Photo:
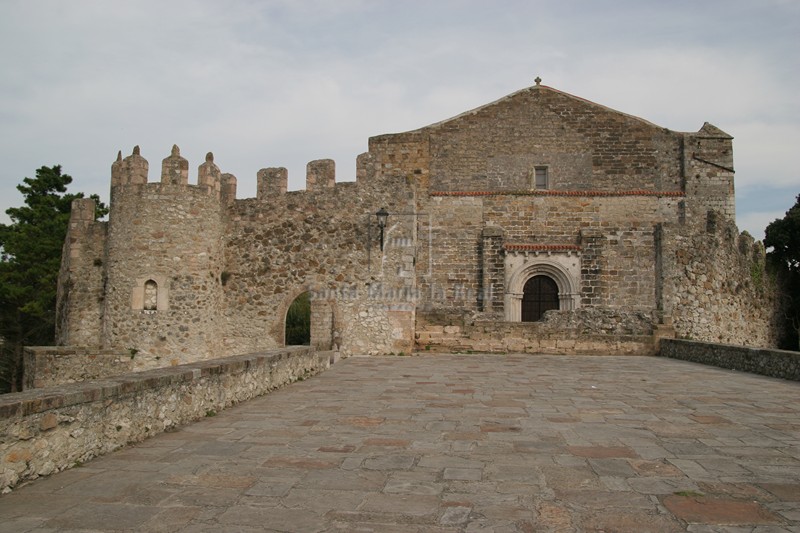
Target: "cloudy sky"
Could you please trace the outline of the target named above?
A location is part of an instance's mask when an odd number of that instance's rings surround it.
[[[194,170],[211,150],[221,170],[238,176],[240,198],[255,196],[255,172],[266,166],[288,167],[291,189],[303,189],[307,161],[324,158],[336,159],[338,181],[354,180],[356,155],[367,150],[368,136],[416,129],[471,109],[533,84],[538,74],[545,84],[679,131],[697,131],[707,120],[734,136],[738,225],[760,238],[767,223],[787,211],[800,191],[800,3],[796,0],[616,0],[612,1],[412,0],[126,0],[0,0],[0,212],[23,201],[14,186],[41,166],[59,164],[75,179],[71,190],[108,196],[110,167],[119,149],[127,156],[137,143],[150,163],[150,181],[159,180],[160,162],[176,143]]]

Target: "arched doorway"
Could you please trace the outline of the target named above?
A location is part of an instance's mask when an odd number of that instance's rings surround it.
[[[531,256],[527,254],[508,253],[505,260],[506,278],[504,305],[504,316],[506,321],[512,322],[540,320],[544,312],[551,309],[565,311],[580,308],[580,256],[570,253],[560,254],[556,253],[550,254],[546,257]],[[535,302],[528,306],[531,315],[522,316],[523,297],[532,302],[539,301],[538,312],[529,307],[536,307]],[[541,291],[547,291],[550,295],[544,298]],[[531,281],[541,277],[548,281]],[[555,292],[555,303],[551,296]],[[538,291],[534,284],[539,285]]]
[[[554,280],[548,276],[544,275],[536,275],[527,280],[524,286],[522,301],[521,318],[523,322],[533,322],[541,320],[546,310],[559,310],[559,293],[558,286]]]
[[[297,297],[289,307],[286,315],[285,326],[285,345],[309,345],[311,334],[311,305],[309,292],[304,292]]]

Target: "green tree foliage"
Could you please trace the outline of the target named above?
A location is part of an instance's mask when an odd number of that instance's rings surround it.
[[[0,392],[13,392],[21,389],[23,348],[27,346],[52,344],[54,340],[56,293],[62,250],[68,226],[72,201],[84,194],[66,194],[67,186],[73,181],[70,176],[62,173],[60,164],[52,167],[41,167],[36,172],[36,179],[26,178],[17,187],[24,197],[24,205],[6,210],[11,220],[11,224],[0,224],[0,337],[2,341],[0,348]],[[97,217],[105,215],[108,211],[94,194],[98,206]]]
[[[775,220],[766,227],[764,244],[766,248],[774,248],[770,253],[775,259],[785,264],[788,269],[796,273],[800,273],[800,193],[796,199],[795,205],[787,211],[784,218]]]
[[[800,345],[800,195],[798,195],[794,206],[787,211],[784,218],[775,220],[766,227],[764,244],[767,249],[771,248],[769,255],[773,263],[782,272],[784,280],[783,287],[783,293],[787,300],[786,310],[789,338],[786,343],[785,347],[797,350]]]
[[[310,345],[310,294],[306,292],[297,297],[290,306],[286,318],[285,343],[287,346],[292,345]]]

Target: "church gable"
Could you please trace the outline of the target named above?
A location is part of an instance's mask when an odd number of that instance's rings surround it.
[[[674,191],[680,188],[679,163],[681,134],[658,127],[648,122],[541,85],[537,85],[451,119],[419,130],[429,138],[431,156],[430,183],[432,192],[479,191],[515,191],[542,188],[565,191],[604,191],[633,190]]]

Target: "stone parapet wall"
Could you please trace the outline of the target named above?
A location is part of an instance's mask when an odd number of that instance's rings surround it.
[[[329,367],[331,352],[317,352],[308,347],[293,347],[275,351],[235,356],[123,375],[112,378],[3,395],[0,399],[0,490],[7,491],[20,483],[69,468],[96,457],[186,423],[210,416],[225,408],[318,373]]]
[[[800,353],[782,350],[755,348],[676,339],[661,339],[658,355],[670,358],[683,360],[735,370],[796,381],[800,381]]]
[[[91,348],[64,346],[66,347],[26,347],[24,354],[24,390],[56,386],[64,384],[104,378],[134,371],[134,359],[135,355],[128,351],[106,350]]]
[[[417,315],[416,349],[420,351],[437,352],[480,352],[503,353],[517,352],[545,354],[620,355],[652,355],[654,351],[653,322],[650,314],[596,309],[582,309],[570,312],[549,311],[543,321],[530,323],[492,321],[469,321],[439,314]]]
[[[645,311],[630,311],[608,308],[582,308],[572,311],[551,311],[546,313],[541,323],[541,327],[556,332],[567,330],[573,330],[582,334],[605,335],[639,335],[648,336],[652,334],[656,320],[654,313]]]

